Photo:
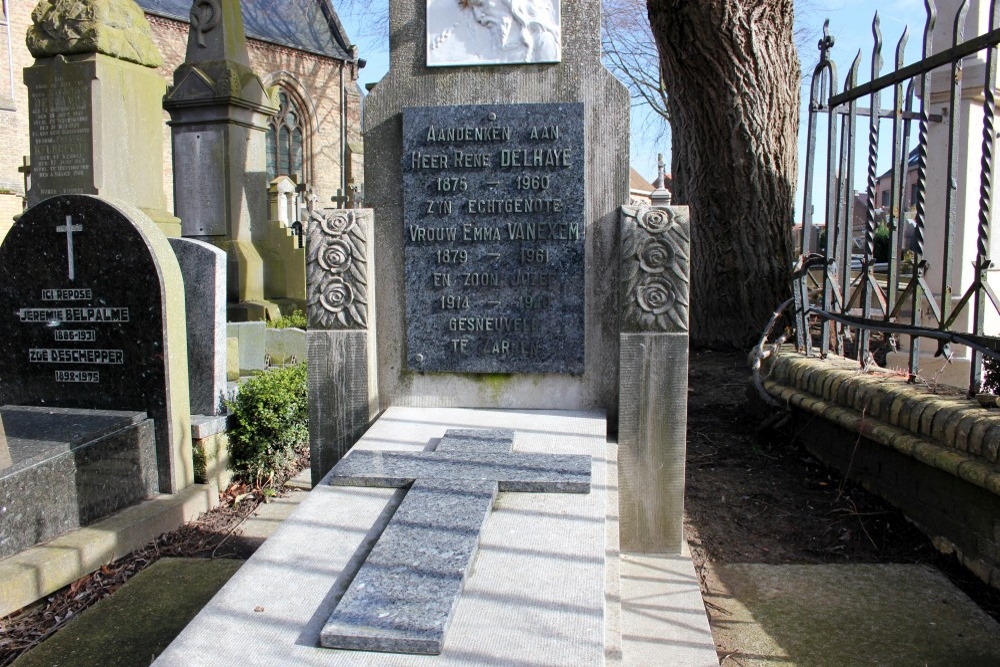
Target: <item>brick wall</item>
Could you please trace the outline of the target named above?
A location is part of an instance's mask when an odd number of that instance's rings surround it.
[[[863,373],[856,363],[832,356],[826,359],[801,356],[788,347],[770,356],[764,366],[763,388],[792,412],[798,437],[818,457],[900,508],[912,521],[928,534],[939,551],[956,554],[961,562],[984,581],[1000,590],[1000,415],[963,396],[936,393],[908,383],[906,377],[886,372]]]
[[[0,40],[0,82],[4,89],[0,94],[0,172],[0,189],[8,189],[23,195],[23,177],[16,169],[21,165],[22,156],[29,154],[28,133],[27,92],[23,84],[21,72],[23,68],[31,65],[33,60],[25,45],[25,35],[31,22],[30,13],[36,4],[30,0],[8,0],[13,67],[14,97],[10,100],[6,35],[6,28],[0,28],[4,35]]]

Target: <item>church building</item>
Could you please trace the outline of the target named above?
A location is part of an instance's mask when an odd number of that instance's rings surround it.
[[[329,0],[240,0],[251,65],[267,87],[277,86],[280,109],[270,120],[266,138],[266,170],[269,181],[284,174],[313,192],[318,207],[332,206],[331,198],[360,188],[363,180],[363,153],[360,126],[362,95],[357,83],[358,71],[364,66]],[[21,71],[35,62],[24,43],[37,0],[0,0],[0,196],[0,238],[23,207],[26,170],[30,170],[27,92]],[[144,11],[163,61],[157,72],[171,84],[174,70],[185,60],[192,0],[135,0]],[[165,195],[172,208],[172,166],[169,118],[165,111],[162,135]]]

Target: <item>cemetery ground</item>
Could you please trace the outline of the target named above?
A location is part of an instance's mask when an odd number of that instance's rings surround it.
[[[743,636],[726,630],[735,612],[727,587],[726,567],[833,564],[879,567],[888,564],[925,565],[940,571],[988,614],[1000,621],[1000,594],[968,574],[952,559],[938,553],[927,538],[894,509],[810,456],[778,420],[773,428],[758,432],[753,428],[765,419],[748,398],[746,357],[739,353],[693,352],[690,366],[686,506],[686,535],[701,582],[719,653],[723,665],[754,664],[754,655],[743,642]],[[67,627],[88,607],[118,590],[128,579],[162,557],[246,559],[260,542],[240,535],[245,521],[266,497],[245,487],[230,487],[219,508],[26,609],[0,621],[0,667],[8,666],[21,654]]]

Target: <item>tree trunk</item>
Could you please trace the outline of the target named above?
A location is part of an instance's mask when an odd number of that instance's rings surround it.
[[[671,114],[675,202],[690,205],[692,236],[691,341],[701,347],[745,347],[757,339],[771,314],[790,292],[793,204],[795,183],[800,74],[793,38],[793,0],[647,0],[649,19],[659,49]]]

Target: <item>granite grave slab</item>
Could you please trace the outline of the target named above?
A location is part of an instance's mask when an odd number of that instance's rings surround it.
[[[152,422],[141,412],[47,408],[31,406],[3,406],[0,412],[6,439],[0,446],[7,453],[0,460],[0,559],[81,526],[85,526],[157,493],[157,472]]]
[[[408,369],[425,372],[544,373],[582,374],[584,367],[584,318],[585,178],[584,105],[579,103],[547,104],[477,105],[403,108],[403,152],[402,156]]]
[[[415,665],[523,664],[526,655],[539,665],[600,665],[616,643],[616,598],[605,588],[616,552],[616,531],[609,531],[617,502],[608,465],[614,449],[606,443],[604,415],[594,412],[514,411],[391,407],[369,428],[353,451],[426,451],[450,429],[515,429],[515,451],[528,454],[579,455],[592,459],[591,493],[499,493],[483,524],[473,570],[467,576],[439,656],[330,649],[320,646],[320,634],[386,523],[398,509],[404,489],[319,485],[303,501],[154,664],[184,666],[218,664],[269,665]]]
[[[591,456],[511,453],[515,433],[507,428],[481,431],[446,431],[436,452],[424,453],[381,451],[354,451],[331,471],[328,483],[336,485],[390,487],[410,486],[405,497],[322,630],[321,642],[324,647],[407,653],[440,654],[461,590],[478,548],[480,532],[499,491],[556,492],[590,492]]]
[[[24,212],[0,246],[0,404],[146,412],[155,422],[160,491],[170,494],[194,481],[191,451],[184,289],[178,263],[165,237],[147,216],[126,204],[83,195],[61,195],[46,200]]]

